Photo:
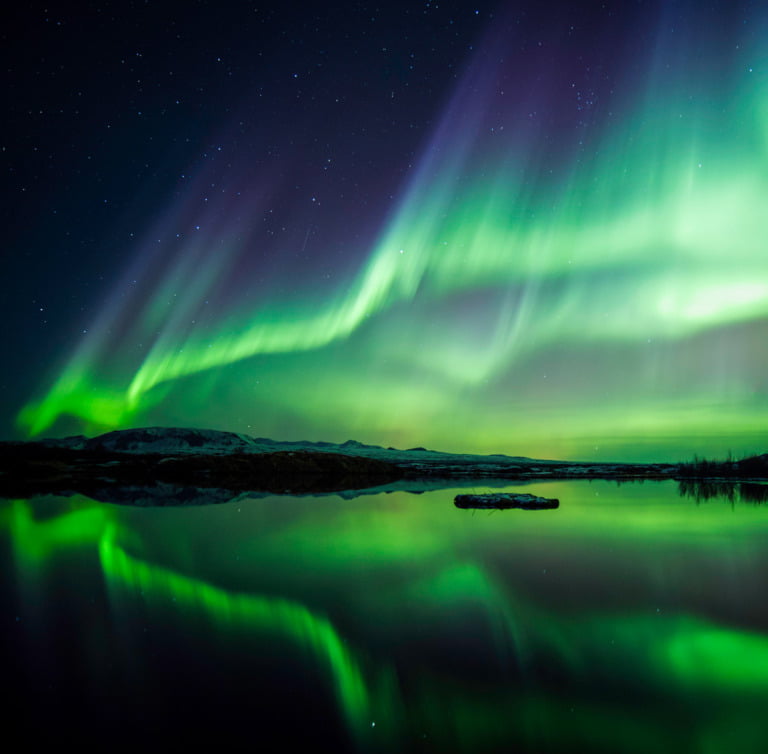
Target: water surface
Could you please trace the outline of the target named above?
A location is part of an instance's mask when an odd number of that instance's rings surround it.
[[[99,503],[82,497],[5,501],[0,505],[5,686],[15,692],[9,718],[31,740],[52,733],[101,749],[137,734],[158,745],[191,745],[207,740],[274,746],[306,745],[317,751],[717,752],[765,750],[768,745],[768,613],[764,599],[768,578],[768,507],[732,497],[681,498],[674,482],[635,484],[575,481],[508,488],[561,499],[559,510],[467,511],[453,507],[454,490],[372,495],[348,500],[337,497],[273,497],[191,508],[136,508]]]

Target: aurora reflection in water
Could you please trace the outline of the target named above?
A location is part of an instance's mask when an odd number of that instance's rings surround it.
[[[700,504],[677,496],[673,483],[627,484],[574,482],[531,485],[525,489],[562,498],[559,511],[470,512],[453,508],[451,491],[342,498],[269,498],[187,509],[134,509],[79,499],[6,502],[2,509],[5,615],[16,615],[8,645],[20,721],[42,715],[50,725],[84,740],[129,724],[133,732],[176,740],[252,735],[257,741],[309,741],[320,751],[492,751],[509,746],[521,751],[758,751],[768,742],[760,711],[768,698],[768,617],[764,605],[768,520],[764,506],[716,499]]]

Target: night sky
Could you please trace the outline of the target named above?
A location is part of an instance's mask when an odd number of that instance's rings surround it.
[[[4,367],[0,381],[0,436],[58,436],[149,424],[208,427],[282,439],[344,441],[560,458],[663,460],[768,450],[766,360],[768,312],[768,15],[758,2],[423,2],[278,4],[171,2],[28,4],[0,23],[5,89],[1,144],[3,187],[2,307]]]

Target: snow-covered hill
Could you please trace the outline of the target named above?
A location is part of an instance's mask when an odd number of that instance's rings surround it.
[[[86,441],[84,448],[88,450],[102,449],[111,451],[133,453],[159,453],[173,455],[190,453],[223,454],[250,452],[260,452],[253,438],[237,433],[213,430],[182,428],[149,427],[144,428],[112,431]]]
[[[200,429],[164,427],[151,427],[113,431],[90,439],[82,436],[46,441],[47,444],[84,450],[100,450],[129,453],[157,453],[167,455],[205,454],[220,455],[236,453],[268,453],[282,451],[304,451],[325,452],[379,459],[415,468],[421,467],[430,468],[442,466],[504,467],[532,461],[525,457],[496,454],[485,456],[447,453],[419,448],[402,450],[365,444],[352,440],[339,444],[324,442],[292,441],[275,441],[271,439],[224,431]]]

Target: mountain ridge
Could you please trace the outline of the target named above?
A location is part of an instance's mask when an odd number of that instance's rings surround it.
[[[48,447],[70,448],[76,450],[117,452],[122,453],[159,453],[171,455],[201,454],[226,455],[237,453],[265,453],[285,451],[306,451],[335,453],[411,463],[420,461],[427,462],[443,461],[458,464],[494,463],[509,464],[540,462],[551,464],[566,463],[561,461],[543,461],[522,456],[511,456],[504,454],[481,455],[444,452],[419,447],[404,449],[365,444],[351,439],[341,443],[322,441],[278,441],[268,438],[221,430],[171,427],[146,427],[111,431],[91,438],[79,435],[58,439],[44,439],[36,442]]]

